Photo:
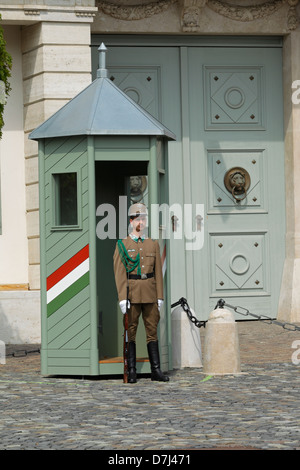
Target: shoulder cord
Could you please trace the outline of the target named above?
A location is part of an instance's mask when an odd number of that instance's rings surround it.
[[[140,257],[139,252],[137,255],[135,259],[132,259],[130,255],[128,253],[122,241],[123,240],[118,240],[117,244],[118,246],[120,257],[122,262],[125,267],[127,273],[132,272],[136,267],[137,269],[137,274],[139,275],[141,274],[140,261]]]

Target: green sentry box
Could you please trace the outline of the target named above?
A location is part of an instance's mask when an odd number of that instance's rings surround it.
[[[152,204],[168,203],[167,166],[167,140],[176,138],[173,134],[121,91],[108,79],[105,64],[106,47],[102,44],[99,49],[100,57],[97,78],[85,89],[30,134],[30,138],[38,141],[39,154],[41,291],[41,323],[42,327],[41,368],[42,375],[80,375],[89,376],[123,374],[123,317],[119,309],[113,273],[113,253],[119,233],[119,205],[121,196],[128,196],[128,177],[135,175],[145,175],[148,179],[148,201],[150,221]],[[160,323],[160,348],[162,369],[171,369],[169,281],[166,273],[164,281],[165,301]],[[116,237],[98,237],[97,232],[97,209],[102,204],[108,204],[116,209]],[[140,324],[137,340],[137,373],[150,373],[143,328]],[[150,229],[160,237],[161,257],[168,259],[168,240],[162,239],[158,221],[154,223],[153,217]]]

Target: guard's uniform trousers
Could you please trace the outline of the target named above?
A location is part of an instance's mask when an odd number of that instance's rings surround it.
[[[157,327],[159,322],[160,316],[158,308],[157,299],[163,299],[163,279],[159,245],[157,241],[150,238],[138,238],[129,236],[122,241],[126,249],[133,261],[139,253],[140,261],[141,275],[137,275],[137,267],[131,273],[127,273],[119,254],[118,246],[116,246],[114,257],[114,268],[115,278],[119,301],[125,300],[127,295],[127,282],[129,287],[129,291],[130,309],[128,313],[128,342],[135,342],[136,334],[140,315],[142,315],[145,327],[147,343],[157,340]]]

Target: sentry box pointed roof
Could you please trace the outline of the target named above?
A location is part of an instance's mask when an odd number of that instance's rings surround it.
[[[29,134],[29,139],[36,140],[46,138],[81,135],[141,135],[164,136],[170,139],[176,139],[174,134],[142,108],[132,100],[116,86],[112,82],[107,76],[106,64],[106,46],[102,43],[98,50],[99,52],[99,68],[97,71],[97,77],[93,82],[46,121]]]

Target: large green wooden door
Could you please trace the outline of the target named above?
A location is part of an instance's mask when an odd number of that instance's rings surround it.
[[[170,271],[171,303],[185,296],[199,319],[206,319],[220,297],[235,305],[241,305],[253,311],[276,317],[284,257],[285,235],[285,210],[284,171],[281,44],[276,40],[263,38],[261,46],[256,38],[254,48],[248,39],[238,44],[232,39],[218,41],[223,47],[214,47],[214,40],[200,38],[184,39],[171,37],[168,48],[165,37],[163,47],[145,47],[147,40],[143,39],[143,47],[132,47],[128,38],[127,45],[120,46],[121,41],[112,39],[112,46],[107,40],[109,72],[116,84],[167,126],[177,135],[177,142],[169,143],[169,205],[179,203],[184,211],[184,204],[191,204],[194,218],[197,204],[204,205],[204,218],[199,230],[204,230],[204,243],[201,249],[187,250],[186,236],[170,240]],[[249,173],[250,183],[246,198],[238,203],[224,185],[225,171],[235,167],[241,167]],[[184,220],[179,220],[179,226],[184,227]]]
[[[206,315],[207,302],[203,303],[203,298],[209,298],[208,310],[213,309],[218,298],[224,298],[232,305],[240,305],[253,311],[276,317],[284,257],[285,217],[283,126],[281,68],[281,48],[232,48],[196,48],[185,50],[183,54],[188,68],[189,110],[190,171],[191,177],[192,200],[205,201],[206,215],[205,249],[194,253],[193,271],[196,282],[194,296],[196,305],[205,305],[205,310],[200,309],[202,318]],[[247,171],[250,185],[245,198],[240,201],[235,200],[245,196],[229,192],[224,183],[226,171],[237,167]],[[204,266],[208,267],[209,276],[202,276]]]

